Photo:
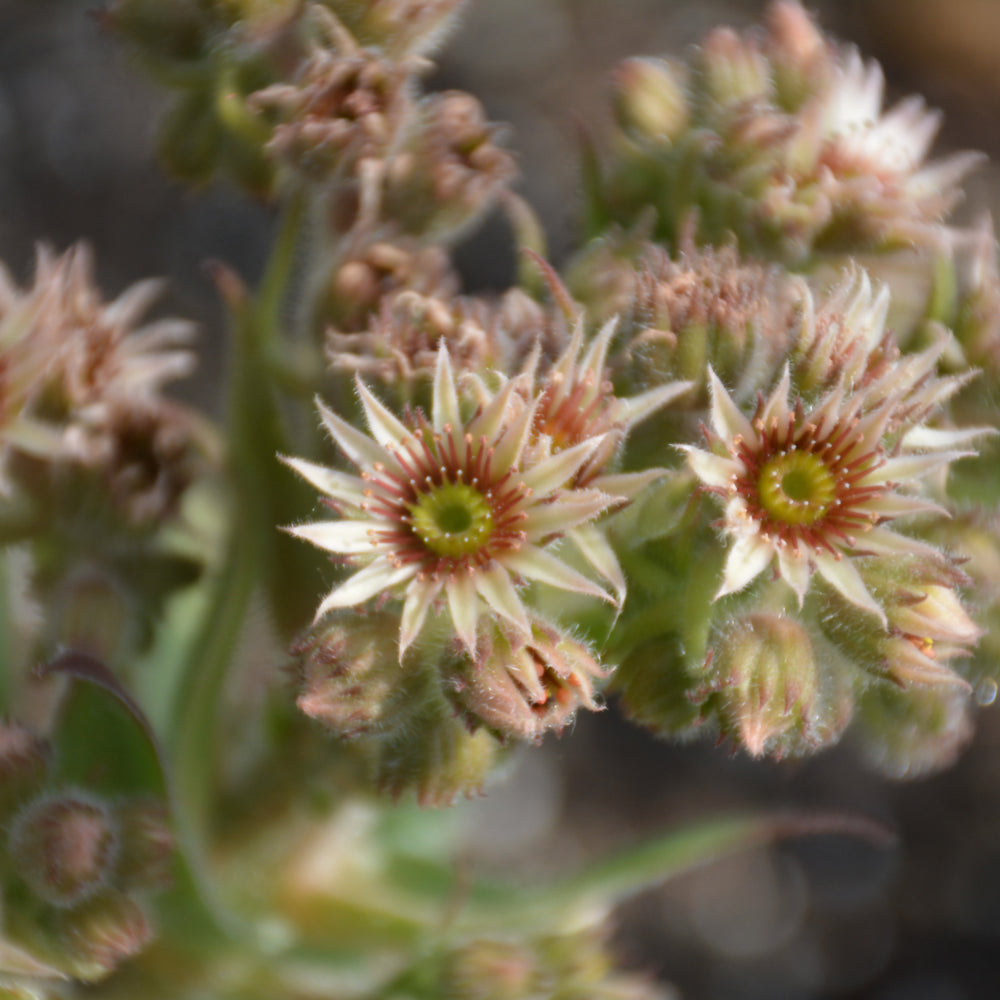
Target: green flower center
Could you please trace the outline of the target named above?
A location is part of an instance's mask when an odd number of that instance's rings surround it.
[[[758,494],[761,505],[775,520],[791,525],[811,525],[826,514],[836,499],[836,477],[820,457],[810,452],[793,451],[775,456],[764,464],[758,480]]]
[[[424,494],[409,508],[412,528],[428,549],[439,556],[456,558],[474,554],[481,550],[492,534],[494,521],[491,507],[486,497],[472,486],[462,483],[446,483]]]

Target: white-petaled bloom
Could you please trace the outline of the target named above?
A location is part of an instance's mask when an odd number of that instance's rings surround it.
[[[840,384],[808,410],[800,400],[791,401],[788,370],[767,399],[761,398],[751,418],[740,411],[718,378],[711,372],[711,430],[706,431],[712,451],[685,447],[692,470],[707,488],[725,501],[724,533],[733,539],[717,598],[741,590],[772,564],[802,602],[815,571],[849,601],[887,623],[885,610],[868,589],[852,557],[866,555],[927,557],[936,549],[885,527],[884,523],[909,514],[941,510],[928,500],[899,490],[970,452],[956,449],[981,431],[937,431],[907,424],[910,414],[922,419],[928,393],[939,399],[949,380],[913,381],[912,370],[901,365],[898,381],[888,374],[852,391]],[[923,354],[904,360],[932,364]]]
[[[93,283],[93,256],[86,244],[78,244],[59,256],[43,245],[38,249],[34,285],[21,290],[0,264],[0,493],[10,489],[3,476],[3,465],[11,448],[49,459],[92,459],[92,438],[96,428],[103,437],[127,403],[147,407],[157,400],[162,383],[192,371],[195,356],[186,347],[195,327],[186,321],[168,319],[140,325],[141,318],[161,291],[162,283],[154,279],[136,283],[108,304]]]
[[[464,420],[447,350],[442,346],[437,358],[431,419],[420,416],[404,424],[381,404],[359,379],[358,390],[371,434],[365,434],[320,404],[322,422],[336,443],[361,472],[357,477],[295,458],[284,459],[296,471],[325,494],[341,520],[298,525],[288,531],[348,560],[359,569],[324,598],[316,618],[333,609],[359,605],[380,594],[401,597],[400,659],[421,630],[432,606],[440,597],[446,600],[455,633],[469,652],[475,655],[479,615],[484,604],[528,639],[531,624],[517,587],[520,581],[535,581],[609,600],[611,595],[551,554],[546,545],[561,534],[591,520],[622,499],[597,490],[570,487],[574,475],[603,442],[599,436],[544,456],[528,452],[538,400],[525,400],[514,381],[506,381],[496,393],[486,395],[473,417]]]
[[[576,323],[569,345],[540,379],[533,424],[537,447],[556,453],[596,439],[601,441],[577,467],[569,484],[575,489],[588,488],[630,499],[645,485],[665,472],[657,468],[630,473],[609,473],[608,468],[632,427],[691,389],[695,383],[687,381],[668,382],[631,398],[617,398],[605,369],[608,348],[616,330],[617,319],[608,321],[584,350],[583,323]],[[620,604],[625,595],[625,578],[615,554],[603,533],[592,521],[566,530],[591,566],[614,587]],[[531,380],[536,380],[537,351],[526,368]]]

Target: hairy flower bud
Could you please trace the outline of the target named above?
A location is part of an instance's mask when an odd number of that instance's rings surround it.
[[[547,731],[560,731],[571,721],[579,707],[594,711],[601,707],[594,684],[607,675],[588,647],[559,628],[532,616],[530,639],[513,633],[500,622],[480,636],[475,657],[464,660],[453,679],[457,701],[473,724],[484,725],[501,738],[539,740]]]
[[[767,755],[780,757],[813,749],[837,739],[846,720],[828,712],[821,695],[819,669],[811,636],[801,624],[783,615],[768,613],[750,613],[730,623],[713,646],[712,654],[704,669],[704,679],[692,697],[703,703],[703,711],[716,715],[722,733],[732,738],[755,758]]]
[[[448,91],[425,98],[421,104],[419,123],[405,149],[389,163],[383,200],[384,212],[400,222],[407,233],[437,240],[453,237],[484,216],[504,188],[513,180],[517,172],[513,157],[497,143],[498,129],[487,121],[483,107],[474,96],[460,91]]]
[[[8,835],[8,846],[13,866],[30,890],[46,903],[60,907],[72,907],[105,888],[114,873],[120,850],[120,832],[109,808],[97,799],[85,793],[75,791],[56,795],[47,795],[29,804],[12,821]]]
[[[122,962],[136,955],[146,947],[153,937],[153,928],[142,905],[131,897],[116,893],[108,893],[95,898],[67,914],[64,921],[63,932],[72,952],[71,967],[74,976],[85,981],[96,981],[108,975]]]
[[[362,615],[352,612],[343,612],[298,639],[291,649],[301,671],[301,686],[297,704],[304,713],[345,738],[383,734],[397,729],[416,708],[411,701],[415,694],[411,676],[400,663],[397,639],[398,615],[377,611]]]
[[[685,75],[682,69],[664,60],[648,58],[633,58],[625,61],[618,68],[613,78],[613,90],[614,107],[619,126],[636,141],[653,143],[674,141],[688,122]]]
[[[857,709],[857,733],[862,750],[870,762],[882,772],[895,779],[914,779],[921,778],[952,765],[973,736],[969,691],[957,686],[910,686],[904,690],[894,685],[882,683],[867,688],[859,699]]]

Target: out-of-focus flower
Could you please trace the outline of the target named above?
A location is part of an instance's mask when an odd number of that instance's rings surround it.
[[[414,71],[420,67],[407,61],[386,60],[379,52],[362,48],[330,10],[316,3],[310,10],[326,36],[326,45],[313,44],[294,82],[274,84],[251,95],[247,103],[254,109],[273,109],[279,117],[267,148],[275,156],[317,181],[330,180],[338,171],[349,170],[361,159],[381,159],[389,155],[401,139],[414,108],[411,87]]]
[[[407,289],[383,297],[377,313],[370,320],[366,331],[358,333],[327,332],[326,350],[332,369],[353,371],[388,385],[433,376],[440,347],[445,344],[458,374],[488,370],[517,371],[537,342],[549,346],[557,338],[554,329],[557,324],[550,312],[517,288],[509,290],[497,300],[458,296],[426,295]]]
[[[802,602],[815,572],[854,605],[872,613],[887,626],[886,612],[867,588],[853,557],[861,555],[926,555],[930,546],[880,525],[905,515],[935,510],[935,504],[898,488],[909,481],[918,486],[920,479],[967,453],[953,447],[969,440],[968,433],[931,430],[908,423],[916,396],[923,399],[926,391],[914,388],[901,368],[900,385],[894,385],[892,372],[852,390],[841,383],[808,409],[800,400],[791,401],[788,370],[766,400],[762,397],[750,419],[742,413],[713,372],[710,376],[712,397],[710,451],[684,446],[692,469],[706,487],[725,501],[724,533],[733,540],[718,597],[739,591],[772,564]],[[917,420],[926,416],[920,403]]]
[[[360,605],[379,594],[404,598],[400,634],[400,658],[421,630],[438,596],[446,598],[455,634],[473,656],[482,603],[528,638],[531,627],[517,585],[524,579],[608,599],[607,593],[548,551],[548,542],[619,502],[619,498],[591,489],[574,489],[567,484],[602,442],[600,436],[534,461],[527,450],[537,406],[518,395],[516,381],[506,381],[495,394],[488,394],[471,419],[464,419],[447,349],[443,345],[438,354],[431,419],[418,415],[406,425],[385,408],[359,380],[358,389],[371,434],[366,435],[323,406],[319,407],[324,427],[362,474],[358,477],[290,457],[286,463],[326,495],[342,520],[299,525],[289,529],[293,534],[349,560],[359,570],[325,596],[316,618],[333,609]]]
[[[487,212],[501,192],[518,175],[514,159],[498,142],[498,128],[489,123],[481,103],[472,95],[459,91],[448,91],[426,97],[420,104],[420,112],[409,141],[404,148],[387,163],[382,205],[384,216],[398,220],[407,233],[437,239],[453,239]]]
[[[386,302],[406,290],[422,295],[449,298],[457,293],[459,280],[450,263],[447,251],[436,245],[422,245],[412,238],[397,234],[391,238],[374,242],[348,255],[336,265],[330,283],[328,306],[323,318],[340,335],[363,332],[379,321]],[[377,343],[358,352],[369,356],[377,353]],[[343,350],[349,354],[352,341],[348,341]],[[330,347],[331,354],[337,349]]]
[[[79,244],[59,257],[46,247],[39,247],[33,287],[21,291],[4,272],[0,273],[0,346],[4,358],[3,426],[0,430],[0,459],[8,461],[11,448],[51,460],[70,459],[98,466],[113,456],[120,461],[126,437],[135,442],[135,435],[124,432],[125,426],[135,428],[134,414],[166,411],[158,393],[165,382],[190,372],[195,358],[187,346],[193,332],[192,324],[171,318],[140,325],[141,318],[162,289],[159,280],[145,280],[134,285],[109,304],[104,301],[93,282],[93,257],[88,247]],[[111,442],[118,430],[123,430],[121,441]],[[6,483],[0,469],[0,485]]]
[[[472,724],[485,725],[501,738],[537,740],[547,732],[563,730],[581,707],[593,711],[601,707],[594,685],[608,674],[588,647],[559,628],[532,614],[530,637],[526,638],[498,623],[480,633],[476,658],[464,662],[454,678],[457,699]]]
[[[855,49],[838,47],[825,38],[797,0],[778,0],[769,7],[767,33],[760,35],[719,28],[710,33],[688,67],[665,63],[627,64],[618,77],[617,103],[633,143],[598,197],[603,211],[616,221],[627,224],[648,203],[659,208],[661,235],[673,243],[692,203],[701,208],[699,237],[717,241],[732,229],[744,245],[797,265],[820,254],[882,250],[913,244],[940,245],[944,218],[960,196],[960,182],[979,159],[975,153],[955,154],[939,161],[926,161],[940,118],[912,97],[883,112],[883,75],[876,63],[865,63]]]

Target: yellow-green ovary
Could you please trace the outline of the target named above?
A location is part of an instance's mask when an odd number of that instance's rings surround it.
[[[773,457],[764,464],[758,480],[758,494],[761,505],[775,520],[786,524],[808,526],[823,518],[836,499],[836,477],[821,458],[812,452],[802,451],[791,451]]]
[[[410,507],[412,529],[428,549],[439,556],[455,558],[474,554],[482,549],[493,531],[493,514],[487,498],[472,486],[462,483],[446,483],[421,496]]]

